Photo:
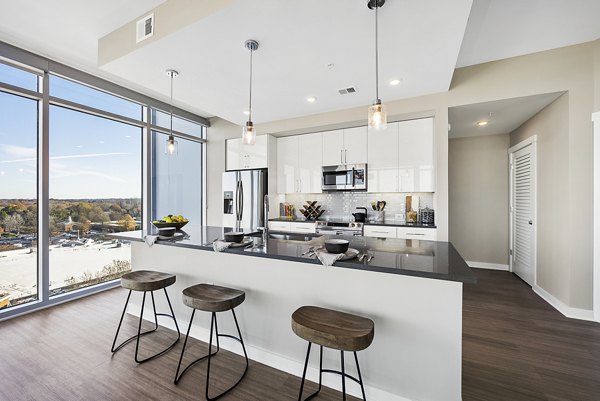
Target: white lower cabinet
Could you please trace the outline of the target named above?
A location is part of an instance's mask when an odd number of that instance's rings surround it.
[[[435,241],[437,237],[435,228],[428,228],[406,227],[397,227],[397,239],[409,239],[424,240]]]
[[[269,230],[274,231],[286,232],[297,233],[316,233],[316,226],[314,222],[303,222],[273,221],[269,221],[268,224]]]
[[[367,237],[386,238],[396,238],[397,236],[396,231],[396,227],[386,226],[370,226],[366,225],[368,226],[364,226],[363,235]]]
[[[410,239],[419,240],[435,241],[437,237],[435,228],[404,227],[382,226],[372,225],[374,226],[365,225],[363,235],[367,237],[386,238]]]
[[[299,233],[315,233],[316,231],[316,225],[314,222],[310,223],[291,222],[290,225],[290,232]]]
[[[291,223],[290,222],[276,221],[270,221],[269,220],[268,225],[269,230],[276,231],[278,231],[289,232]]]

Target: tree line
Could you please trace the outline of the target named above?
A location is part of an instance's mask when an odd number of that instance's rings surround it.
[[[101,199],[79,200],[64,200],[50,199],[49,226],[51,235],[57,235],[65,231],[65,223],[71,218],[74,228],[80,230],[81,233],[87,233],[92,229],[92,225],[103,225],[110,222],[118,222],[121,229],[126,230],[133,230],[135,226],[135,219],[141,219],[142,214],[141,199],[131,198],[133,199]],[[36,200],[10,199],[12,200],[0,200],[0,233],[33,234],[37,232],[37,218],[38,208]]]

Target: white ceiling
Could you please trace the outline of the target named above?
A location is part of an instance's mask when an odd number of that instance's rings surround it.
[[[474,0],[471,14],[456,67],[462,67],[547,50],[591,41],[600,38],[600,0]]]
[[[144,14],[166,0],[44,0],[0,1],[0,39],[168,102],[169,83],[164,73],[165,68],[177,68],[182,73],[175,83],[175,104],[206,117],[217,115],[237,123],[245,121],[242,111],[247,108],[248,70],[248,52],[242,45],[247,38],[255,38],[262,44],[255,56],[255,121],[261,122],[370,104],[374,97],[373,32],[373,12],[366,8],[366,0],[290,1],[264,0],[236,0],[229,7],[101,68],[97,66],[97,42],[99,38]],[[469,65],[597,39],[600,35],[600,26],[595,19],[600,13],[600,0],[474,0],[472,9],[470,0],[389,0],[380,11],[380,63],[381,97],[384,102],[447,90],[455,67]],[[337,94],[336,89],[354,84],[360,93],[343,97]],[[402,84],[393,88],[386,83],[393,78],[403,78]],[[305,101],[307,96],[317,96],[317,102],[310,104]]]
[[[154,93],[154,88],[137,86],[122,78],[106,72],[97,67],[97,57],[98,39],[142,15],[167,0],[66,0],[0,0],[0,40],[17,46],[54,60],[110,80],[114,82],[150,95],[158,95],[164,100],[162,94]]]
[[[242,113],[248,106],[249,51],[244,48],[245,39],[259,40],[260,47],[254,54],[253,120],[258,123],[371,104],[375,97],[374,34],[374,11],[367,9],[367,0],[306,0],[293,2],[277,0],[237,0],[230,6],[103,66],[105,70],[143,86],[158,87],[167,94],[169,84],[164,74],[165,68],[176,68],[181,74],[177,79],[175,91],[178,100],[210,113],[240,124],[247,119]],[[380,11],[380,96],[384,101],[446,91],[449,87],[471,6],[471,0],[431,0],[409,1],[389,0]],[[337,89],[356,85],[359,93],[342,96],[338,94]],[[394,78],[403,79],[403,84],[393,87],[387,83]],[[306,102],[307,96],[316,96],[317,102]]]
[[[457,138],[510,133],[516,129],[540,111],[559,97],[564,92],[557,92],[495,101],[482,103],[458,106],[449,108],[449,121],[451,128],[449,132],[449,138]],[[489,122],[484,126],[478,126],[477,123],[484,120]]]

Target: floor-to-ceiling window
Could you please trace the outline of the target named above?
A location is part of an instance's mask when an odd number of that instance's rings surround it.
[[[178,153],[167,156],[164,152],[164,141],[171,130],[167,104],[25,52],[0,42],[0,319],[35,308],[116,285],[120,276],[131,269],[130,243],[109,238],[110,233],[140,229],[149,225],[149,218],[157,213],[182,214],[195,224],[202,224],[205,127],[206,120],[175,107],[172,132],[178,141]],[[17,54],[19,63],[8,60],[7,54]],[[36,59],[32,65],[21,64],[32,59]]]
[[[37,168],[38,100],[25,97],[10,93],[0,92],[0,308],[27,303],[38,299],[38,269],[37,246],[38,222]],[[0,82],[37,92],[38,76],[30,72],[0,63]]]
[[[105,234],[141,228],[142,214],[142,165],[141,156],[142,128],[57,106],[50,106],[50,175],[49,179],[50,211],[49,221],[50,235],[50,245],[49,262],[51,295],[115,279],[131,269],[130,256],[130,245],[107,238]]]
[[[160,219],[167,215],[182,215],[194,224],[202,225],[202,217],[203,203],[202,199],[203,163],[203,149],[205,137],[205,128],[199,124],[182,119],[174,117],[173,122],[173,130],[178,132],[176,154],[172,155],[165,150],[169,131],[165,130],[160,131],[156,129],[152,131],[153,173],[153,203],[152,219]],[[153,111],[151,119],[154,126],[170,127],[170,117],[164,113]]]

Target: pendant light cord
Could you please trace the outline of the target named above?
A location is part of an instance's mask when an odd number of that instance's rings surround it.
[[[378,16],[379,0],[375,0],[375,46],[376,44],[375,52],[376,58],[375,56],[376,76],[376,101],[379,102],[379,98],[378,75],[378,25]]]
[[[249,114],[248,121],[252,121],[252,74],[253,76],[252,69],[253,61],[252,59],[253,51],[254,50],[250,49],[250,72],[249,91]]]
[[[173,137],[173,84],[174,74],[172,71],[170,74],[171,79],[170,92],[170,137]]]

